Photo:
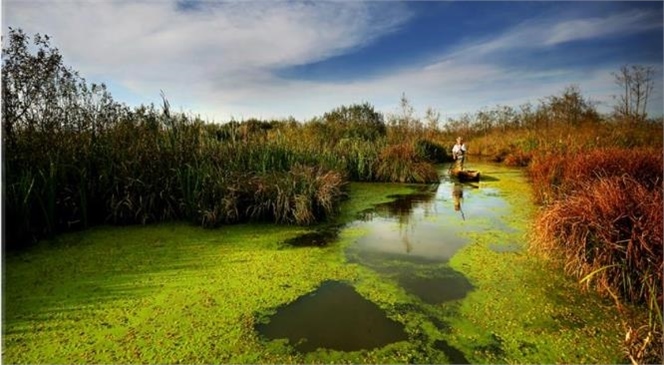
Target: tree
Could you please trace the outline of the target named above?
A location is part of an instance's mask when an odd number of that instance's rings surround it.
[[[646,107],[654,86],[654,68],[649,66],[635,65],[630,66],[624,64],[618,73],[612,73],[615,79],[615,83],[621,88],[622,94],[615,97],[619,101],[614,107],[615,116],[620,119],[635,122],[644,121],[647,116]]]
[[[430,136],[438,132],[439,130],[439,125],[441,116],[439,111],[436,110],[431,107],[428,107],[425,113],[425,118],[428,132]]]
[[[49,140],[54,143],[58,140],[49,134],[65,131],[91,131],[93,134],[107,124],[116,119],[121,110],[121,105],[114,102],[104,83],[100,85],[92,84],[89,88],[84,79],[75,71],[64,65],[61,54],[57,48],[51,46],[49,36],[37,34],[32,39],[33,46],[30,45],[30,38],[22,30],[9,28],[7,46],[2,49],[2,121],[5,142],[12,146],[18,131],[34,131],[46,133]],[[43,146],[48,149],[49,144]]]
[[[391,138],[395,137],[400,140],[409,139],[421,134],[424,129],[420,120],[416,117],[414,108],[404,92],[402,94],[399,105],[399,110],[394,114],[390,114],[388,117],[388,123],[391,128]]]
[[[556,95],[548,97],[544,106],[554,123],[564,123],[572,125],[578,125],[584,122],[597,122],[600,118],[592,102],[584,99],[577,85],[571,85],[566,88],[561,95]]]
[[[343,138],[359,138],[367,140],[373,140],[386,134],[386,127],[382,114],[376,111],[371,104],[366,102],[362,104],[354,104],[350,106],[341,106],[323,115],[323,125],[326,129],[329,136],[336,139]]]
[[[49,36],[39,34],[29,37],[22,30],[9,28],[2,49],[2,140],[5,154],[2,163],[4,188],[9,198],[5,207],[9,241],[19,242],[50,234],[73,225],[87,226],[89,219],[104,219],[96,217],[106,215],[103,211],[92,212],[92,208],[102,204],[101,199],[110,175],[99,172],[111,163],[107,153],[112,147],[103,131],[124,120],[130,120],[124,105],[114,102],[104,85],[88,85],[78,73],[65,65],[58,49],[51,45]]]

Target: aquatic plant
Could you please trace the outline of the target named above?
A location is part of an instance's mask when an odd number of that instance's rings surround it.
[[[582,280],[586,285],[614,298],[620,308],[623,301],[645,305],[650,315],[646,325],[634,325],[625,319],[627,349],[634,362],[662,361],[661,347],[653,339],[662,336],[662,274],[664,270],[662,237],[664,226],[662,188],[663,164],[661,151],[646,149],[621,150],[611,149],[594,151],[584,155],[569,156],[548,156],[535,161],[530,169],[538,201],[547,204],[536,221],[536,233],[533,250],[555,257],[563,257],[566,272]]]
[[[634,302],[648,302],[653,294],[648,288],[659,288],[662,281],[662,210],[662,190],[651,191],[630,176],[607,178],[593,182],[587,183],[588,187],[564,199],[558,200],[545,210],[537,222],[540,249],[550,249],[555,248],[556,252],[563,252],[567,259],[565,264],[567,271],[581,278],[600,268],[606,268],[595,275],[594,282],[599,289],[609,291],[618,289],[620,294]],[[661,294],[661,288],[656,290],[655,299]]]
[[[419,139],[416,143],[416,147],[418,155],[422,156],[427,160],[431,162],[438,163],[443,163],[453,161],[448,151],[451,151],[451,147],[447,147],[441,144],[436,142],[429,139]]]
[[[377,165],[375,174],[378,181],[414,182],[435,183],[439,181],[438,173],[434,167],[423,159],[417,152],[415,146],[411,143],[407,142],[395,145],[388,145],[381,151]]]
[[[3,50],[3,144],[6,148],[3,163],[5,192],[11,196],[6,201],[6,237],[7,247],[18,247],[53,234],[103,223],[124,224],[144,224],[170,220],[183,219],[210,227],[249,220],[266,220],[288,224],[311,224],[328,218],[335,213],[347,181],[393,181],[428,182],[437,179],[434,167],[410,149],[410,156],[399,159],[384,153],[380,168],[381,152],[387,147],[385,123],[382,116],[369,104],[340,107],[324,115],[321,122],[305,126],[291,119],[283,121],[232,121],[223,125],[205,123],[197,117],[173,112],[165,95],[161,107],[141,106],[132,109],[114,101],[104,85],[91,85],[62,62],[62,58],[47,36],[36,35],[33,40],[21,31],[9,29],[7,46]],[[398,162],[400,174],[388,173],[385,164]]]
[[[651,148],[638,148],[628,149],[608,148],[593,150],[585,153],[563,154],[537,154],[533,159],[528,171],[534,187],[535,200],[539,203],[548,203],[585,188],[588,182],[610,177],[627,175],[633,178],[651,190],[662,185],[662,172],[663,158],[660,150]]]

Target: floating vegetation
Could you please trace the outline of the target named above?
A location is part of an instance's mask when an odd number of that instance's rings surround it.
[[[533,209],[516,180],[508,192],[506,185],[511,179],[495,170],[492,174],[500,177],[500,188],[508,205],[495,205],[492,219],[461,220],[455,213],[450,194],[443,183],[434,200],[440,209],[430,210],[426,218],[420,203],[414,204],[409,221],[420,227],[418,221],[444,217],[463,230],[447,234],[464,236],[466,243],[449,258],[416,262],[402,261],[406,253],[372,264],[350,260],[346,257],[368,232],[362,220],[351,221],[359,212],[413,189],[393,184],[350,184],[350,199],[344,201],[338,218],[343,225],[332,245],[284,248],[284,243],[317,229],[256,223],[227,226],[210,231],[186,224],[165,224],[125,227],[95,227],[86,231],[63,235],[25,252],[10,252],[5,258],[3,359],[12,363],[212,363],[302,363],[317,362],[384,363],[579,362],[606,363],[623,362],[618,346],[622,337],[614,319],[614,308],[589,294],[578,294],[575,284],[529,255],[508,255],[489,250],[489,243],[522,239],[528,212]],[[362,302],[394,336],[369,344],[360,339],[355,345],[334,344],[341,339],[321,339],[319,320],[334,319],[345,310],[352,319],[354,307],[337,301]],[[313,313],[326,308],[335,313],[310,319],[312,334],[266,336],[261,330],[280,321],[274,316],[291,305],[305,305]],[[439,285],[428,278],[446,278],[465,290],[430,299],[409,288],[408,278],[422,278],[425,285]],[[481,194],[482,187],[465,192],[469,211],[483,199],[497,199]],[[496,218],[514,230],[506,232],[488,231]],[[399,235],[399,219],[393,217],[394,234]],[[497,338],[501,339],[500,354],[494,347]],[[340,330],[337,337],[349,337],[347,330]],[[353,328],[367,338],[366,328]],[[483,172],[494,169],[490,166],[482,166]],[[433,287],[448,289],[447,284]]]

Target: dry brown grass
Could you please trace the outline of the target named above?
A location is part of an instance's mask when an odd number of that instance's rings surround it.
[[[380,153],[375,175],[377,181],[385,181],[407,183],[435,183],[439,182],[439,176],[434,166],[420,157],[413,143],[406,143],[386,146]]]
[[[633,149],[647,146],[661,149],[663,142],[662,138],[663,126],[661,122],[632,124],[607,121],[603,122],[587,123],[576,126],[571,126],[567,124],[556,124],[538,129],[524,128],[503,131],[495,130],[477,137],[468,136],[470,153],[489,157],[498,163],[513,157],[512,162],[517,161],[517,165],[521,165],[522,157],[532,154],[554,155],[584,153],[599,149],[610,148]]]
[[[644,185],[648,189],[661,188],[663,171],[663,157],[661,149],[643,148],[625,149],[612,148],[594,150],[586,153],[566,154],[539,154],[534,157],[529,167],[529,173],[535,189],[535,198],[538,203],[549,203],[575,191],[585,188],[587,182],[610,177],[627,175]]]
[[[511,153],[504,157],[503,163],[508,166],[525,167],[529,165],[533,157],[533,154],[529,152],[518,151]]]
[[[537,220],[536,227],[539,234],[537,248],[559,253],[565,257],[566,270],[577,277],[582,278],[597,270],[601,270],[594,275],[593,283],[599,290],[608,291],[617,289],[622,296],[633,302],[648,302],[656,292],[655,298],[661,297],[662,269],[662,227],[663,218],[661,189],[651,190],[630,176],[604,178],[600,180],[587,182],[585,188],[550,205]]]
[[[546,204],[535,224],[536,236],[531,250],[562,259],[566,271],[581,280],[585,285],[613,298],[622,311],[624,302],[646,305],[649,315],[647,323],[635,321],[632,316],[625,315],[622,322],[626,330],[625,345],[626,353],[634,363],[661,363],[662,359],[663,257],[664,208],[662,182],[663,168],[662,150],[654,149],[606,149],[572,156],[550,155],[538,156],[529,169],[539,202]]]

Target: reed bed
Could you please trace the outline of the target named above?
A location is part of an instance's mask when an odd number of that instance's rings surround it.
[[[442,163],[451,162],[452,158],[451,154],[452,146],[447,146],[427,138],[421,138],[416,140],[415,145],[417,155],[432,163]]]
[[[321,162],[331,168],[346,172],[348,180],[357,181],[365,181],[367,182],[376,181],[376,168],[379,156],[379,151],[386,145],[386,141],[381,138],[376,140],[370,141],[359,139],[342,139],[328,149],[322,152]],[[310,155],[316,151],[309,151]]]
[[[552,203],[537,221],[538,248],[562,253],[566,257],[565,264],[566,270],[577,277],[582,278],[598,270],[593,279],[598,289],[608,292],[615,291],[630,301],[646,303],[651,300],[661,299],[661,289],[663,264],[662,257],[662,218],[662,189],[651,190],[630,176],[625,175],[621,177],[611,177],[585,183],[585,187],[575,194]]]
[[[190,220],[209,227],[248,220],[271,220],[278,223],[295,224],[311,224],[325,219],[335,212],[347,180],[343,171],[325,167],[313,158],[288,147],[279,141],[265,142],[250,141],[232,142],[211,140],[199,125],[182,119],[177,126],[166,126],[163,115],[153,112],[149,120],[160,121],[157,125],[145,125],[140,118],[124,122],[95,137],[94,148],[84,152],[80,145],[89,141],[69,139],[55,130],[49,133],[62,143],[51,147],[49,158],[43,158],[38,148],[22,153],[12,153],[13,158],[5,159],[7,205],[7,235],[10,247],[55,233],[102,223],[125,224],[144,224],[175,219]],[[16,142],[26,144],[42,139],[23,140],[19,130]]]
[[[587,288],[592,288],[615,299],[621,309],[624,302],[644,305],[649,312],[647,323],[634,324],[627,314],[624,320],[626,331],[626,351],[633,363],[662,362],[662,326],[664,254],[663,250],[664,210],[662,182],[663,174],[663,156],[660,149],[618,149],[614,148],[573,155],[545,155],[537,157],[529,168],[538,201],[546,206],[535,222],[535,236],[531,250],[563,259],[565,271],[581,280]]]
[[[582,190],[587,187],[587,182],[612,177],[630,176],[650,190],[661,187],[663,176],[662,172],[663,158],[661,150],[650,148],[635,148],[631,149],[608,148],[594,150],[582,153],[562,154],[537,154],[533,159],[529,167],[528,171],[533,183],[536,202],[543,204],[550,203],[567,195]]]
[[[44,237],[97,224],[146,224],[169,220],[186,220],[208,227],[254,220],[288,224],[308,225],[325,220],[335,213],[349,181],[386,181],[425,182],[438,181],[435,169],[421,154],[437,152],[432,144],[420,152],[410,145],[400,154],[392,152],[403,147],[390,147],[387,138],[387,127],[382,116],[368,103],[340,107],[309,123],[299,123],[292,119],[277,121],[250,120],[243,122],[232,121],[222,124],[206,123],[194,116],[172,112],[165,95],[162,107],[146,106],[131,108],[114,101],[104,85],[90,85],[72,69],[63,64],[58,50],[50,45],[48,37],[35,36],[32,40],[20,30],[10,29],[3,52],[2,84],[3,140],[4,151],[5,241],[7,248],[18,248]],[[393,171],[387,168],[391,162],[399,165]]]
[[[440,181],[436,170],[431,164],[426,161],[417,153],[416,148],[412,143],[403,143],[395,145],[388,145],[381,151],[376,169],[376,177],[378,181],[394,181],[404,183],[420,182],[427,183],[436,183]]]
[[[322,145],[323,135],[305,137],[303,125],[274,124],[280,129],[271,134],[261,130],[250,132],[242,131],[243,122],[230,129],[211,128],[195,118],[183,115],[172,115],[166,100],[161,111],[153,107],[136,109],[106,123],[101,131],[94,133],[69,131],[70,119],[58,121],[65,127],[45,130],[17,129],[10,135],[4,135],[7,154],[11,156],[3,161],[6,179],[8,228],[7,235],[10,247],[56,233],[97,224],[143,224],[176,219],[184,219],[209,227],[249,220],[267,220],[287,224],[311,224],[326,219],[335,212],[347,181],[438,182],[438,176],[434,167],[412,144],[390,147],[384,139],[345,138]]]
[[[472,143],[472,153],[488,157],[496,162],[503,162],[508,165],[517,166],[527,166],[531,158],[538,154],[555,154],[584,153],[598,149],[613,148],[627,149],[645,147],[662,147],[662,123],[641,123],[637,125],[607,120],[575,126],[571,126],[564,124],[553,125],[546,128],[536,129],[525,127],[503,131],[495,130],[469,139]]]

